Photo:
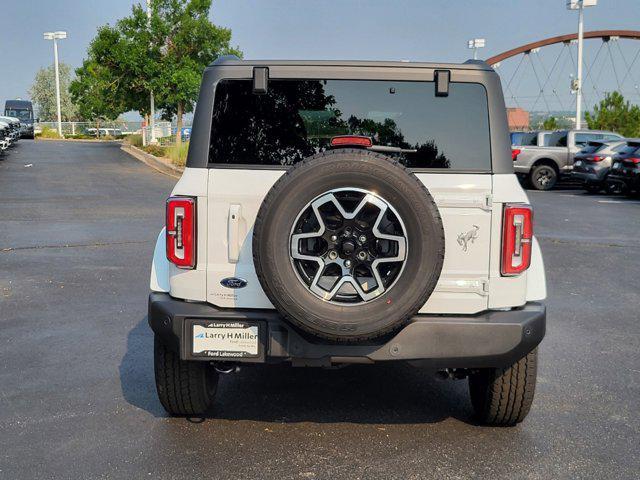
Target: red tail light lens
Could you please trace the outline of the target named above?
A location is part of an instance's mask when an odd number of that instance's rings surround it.
[[[533,226],[532,222],[533,212],[531,206],[526,204],[507,204],[504,206],[503,225],[502,252],[501,272],[503,276],[512,276],[517,275],[525,271],[530,265],[533,234]]]
[[[592,161],[596,162],[600,162],[600,161],[604,160],[605,157],[599,156],[594,156],[592,159]]]
[[[167,200],[166,213],[166,247],[167,257],[170,262],[181,268],[190,269],[195,268],[196,252],[196,202],[194,198],[186,197],[171,197]]]
[[[639,164],[640,162],[640,158],[628,158],[623,161],[635,164]]]
[[[516,161],[518,156],[521,152],[521,149],[512,149],[512,160],[515,161]]]
[[[337,136],[332,138],[330,143],[332,147],[348,146],[365,147],[372,147],[372,142],[371,138],[363,136]]]

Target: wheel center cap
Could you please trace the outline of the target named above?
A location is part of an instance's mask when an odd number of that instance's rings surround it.
[[[344,240],[341,247],[342,253],[346,256],[350,256],[355,252],[356,246],[355,242],[352,240]]]

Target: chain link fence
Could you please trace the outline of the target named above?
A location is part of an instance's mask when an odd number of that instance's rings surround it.
[[[142,133],[142,122],[124,121],[115,121],[111,122],[61,122],[63,136],[91,136],[95,137],[102,136],[111,136],[116,137],[126,135]],[[57,122],[39,122],[35,124],[35,132],[38,133],[46,128],[57,131],[58,127]]]

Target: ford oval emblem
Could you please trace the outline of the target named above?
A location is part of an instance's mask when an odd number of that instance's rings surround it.
[[[221,285],[228,288],[235,289],[242,288],[246,287],[248,282],[245,280],[240,278],[234,277],[228,277],[220,281]]]

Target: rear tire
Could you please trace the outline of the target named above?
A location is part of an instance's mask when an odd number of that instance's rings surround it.
[[[534,397],[537,373],[537,349],[534,350],[511,366],[500,369],[485,369],[470,375],[469,380],[469,386],[472,404],[478,419],[486,425],[501,426],[513,426],[523,421],[528,414]]]
[[[556,184],[558,180],[558,173],[554,167],[546,164],[542,164],[534,167],[531,171],[529,179],[531,185],[534,189],[544,191],[552,189]]]
[[[156,387],[159,399],[163,407],[170,415],[179,416],[201,415],[207,411],[213,403],[217,389],[218,379],[218,373],[206,362],[183,361],[179,358],[179,354],[161,342],[157,335],[154,338],[154,363]]]
[[[622,184],[615,182],[607,181],[605,185],[605,190],[608,195],[618,195],[624,193],[625,193],[625,188]]]

